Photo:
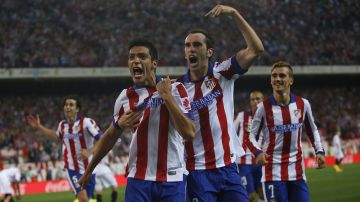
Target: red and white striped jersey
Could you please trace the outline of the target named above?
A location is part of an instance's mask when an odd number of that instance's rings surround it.
[[[230,164],[234,162],[237,156],[243,156],[244,150],[234,150],[241,147],[236,134],[233,123],[234,111],[233,100],[234,86],[234,82],[238,77],[246,72],[239,66],[235,56],[222,62],[210,63],[207,75],[203,79],[191,82],[189,72],[178,79],[179,81],[183,82],[188,91],[195,122],[195,129],[196,133],[193,141],[185,143],[186,155],[186,166],[189,171],[194,170],[210,169],[219,168]],[[234,144],[239,145],[237,148]]]
[[[60,140],[62,140],[63,144],[63,148],[64,168],[73,170],[82,174],[85,170],[92,158],[92,154],[88,159],[79,160],[77,156],[81,154],[82,149],[92,148],[94,144],[94,141],[100,137],[102,133],[97,125],[95,121],[87,117],[79,116],[73,124],[69,124],[66,120],[60,121],[56,134]]]
[[[133,133],[132,141],[130,145],[129,160],[127,169],[128,177],[142,180],[168,182],[173,181],[183,181],[183,175],[185,171],[184,154],[184,148],[183,139],[177,131],[171,121],[170,116],[164,101],[159,95],[155,88],[135,86],[123,90],[117,98],[114,109],[114,117],[113,124],[117,122],[120,117],[127,112],[140,110],[144,112],[139,125]],[[176,82],[172,84],[172,94],[183,113],[191,117],[191,109],[187,91],[182,83]]]
[[[254,154],[259,154],[260,148],[255,139],[256,131],[262,130],[264,137],[264,143],[263,151],[270,155],[268,162],[263,168],[263,172],[262,181],[291,181],[303,179],[306,181],[301,142],[301,137],[303,125],[305,125],[306,132],[316,153],[324,154],[324,150],[321,144],[320,136],[314,121],[310,104],[307,100],[301,97],[290,94],[290,103],[286,106],[278,106],[273,96],[271,96],[262,102],[258,104],[256,112],[254,116],[252,126],[249,137],[250,140],[248,146]]]
[[[240,142],[242,146],[242,149],[246,150],[245,151],[245,155],[241,157],[237,161],[238,164],[245,164],[247,165],[256,164],[256,161],[252,153],[248,147],[247,146],[246,140],[248,140],[249,133],[251,128],[252,117],[252,113],[249,109],[249,111],[243,111],[238,113],[234,121],[234,126]],[[262,143],[262,134],[260,130],[256,135],[256,140],[261,147]]]

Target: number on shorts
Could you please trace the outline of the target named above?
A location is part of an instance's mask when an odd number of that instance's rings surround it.
[[[198,202],[199,201],[198,198],[194,198],[193,197],[192,202]]]
[[[245,188],[247,185],[247,180],[245,176],[243,176],[244,177],[241,177],[242,184]]]
[[[271,195],[270,198],[274,198],[274,185],[269,185],[268,187],[270,191]]]
[[[80,186],[78,183],[78,181],[77,176],[72,176],[72,180],[75,185],[76,188],[79,188]]]

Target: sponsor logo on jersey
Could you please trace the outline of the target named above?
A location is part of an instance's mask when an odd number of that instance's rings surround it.
[[[71,133],[73,134],[65,134],[64,137],[66,139],[74,139],[79,137],[83,134]]]
[[[152,98],[150,99],[145,101],[136,107],[137,109],[137,110],[141,111],[148,108],[154,108],[160,105],[165,103],[163,99],[161,98]]]
[[[295,131],[302,127],[303,124],[301,123],[296,123],[292,124],[280,125],[275,125],[275,126],[271,128],[271,131],[278,133],[282,133]]]
[[[215,90],[217,91],[213,91],[207,95],[197,100],[195,100],[192,102],[191,103],[191,107],[192,111],[196,111],[208,106],[209,105],[213,102],[213,100],[220,96],[222,96],[222,92],[221,94],[220,90]]]

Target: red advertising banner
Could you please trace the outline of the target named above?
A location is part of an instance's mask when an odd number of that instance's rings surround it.
[[[22,194],[36,194],[43,193],[56,192],[60,192],[71,191],[71,188],[67,181],[68,180],[63,179],[61,180],[44,181],[40,182],[25,182],[20,184],[21,195]],[[116,175],[115,177],[118,184],[118,186],[124,186],[126,183],[126,178],[122,175]]]

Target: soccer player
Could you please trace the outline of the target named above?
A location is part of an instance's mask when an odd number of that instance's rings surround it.
[[[80,115],[81,105],[80,98],[76,95],[69,95],[64,97],[63,102],[65,120],[63,120],[59,123],[57,131],[55,131],[45,127],[41,124],[39,116],[36,117],[32,115],[27,116],[28,123],[33,127],[39,130],[49,138],[55,141],[58,140],[62,141],[63,147],[64,168],[66,171],[67,179],[77,198],[81,202],[88,201],[90,197],[92,197],[94,193],[95,181],[95,175],[91,175],[91,179],[86,188],[82,190],[78,182],[78,181],[82,175],[92,158],[92,154],[87,158],[83,158],[81,153],[83,149],[93,148],[95,140],[99,139],[102,133],[93,119]]]
[[[335,165],[333,166],[336,172],[339,173],[339,172],[343,172],[342,168],[339,167],[344,157],[344,154],[342,150],[341,141],[341,137],[340,139],[341,133],[340,129],[338,129],[335,134],[332,141],[334,156],[336,160]]]
[[[263,93],[259,91],[252,91],[249,97],[251,109],[246,111],[239,112],[236,117],[234,121],[234,126],[239,137],[239,139],[243,149],[245,150],[245,155],[241,157],[238,163],[239,171],[242,177],[242,183],[246,188],[248,195],[250,201],[254,201],[256,198],[256,192],[260,196],[258,202],[264,201],[264,199],[261,182],[262,167],[260,164],[256,164],[256,161],[251,152],[247,147],[245,139],[249,140],[248,139],[249,132],[251,127],[252,120],[252,116],[255,111],[258,104],[263,101],[264,97]],[[262,143],[262,135],[260,130],[257,134],[256,138],[260,146]],[[247,138],[243,137],[247,136]]]
[[[117,140],[125,131],[132,130],[133,136],[130,146],[129,159],[127,170],[127,184],[125,194],[125,201],[129,202],[154,201],[185,201],[184,162],[184,140],[192,140],[195,134],[195,127],[192,118],[190,103],[187,92],[183,84],[177,82],[171,83],[169,78],[162,79],[155,74],[156,69],[158,62],[158,56],[157,51],[152,43],[144,39],[134,39],[129,45],[128,65],[134,85],[122,91],[115,102],[113,122],[99,141],[99,145],[95,149],[93,159],[80,182],[82,184],[86,184],[92,171],[101,159],[113,146]]]
[[[17,199],[20,199],[21,196],[19,182],[20,182],[20,178],[21,176],[19,168],[15,167],[9,167],[11,168],[7,168],[0,171],[0,190],[2,190],[4,194],[5,194],[3,198],[0,198],[0,201],[9,202],[14,202],[14,200],[12,196],[12,193],[11,186],[13,186],[15,195]]]
[[[272,66],[271,73],[271,83],[273,91],[273,95],[267,98],[261,103],[257,105],[257,109],[254,115],[248,143],[249,148],[256,157],[257,162],[263,165],[262,172],[262,176],[263,188],[266,201],[288,202],[305,202],[309,201],[309,191],[306,182],[301,142],[302,127],[305,126],[306,132],[315,150],[318,168],[325,167],[324,150],[321,144],[319,133],[315,124],[314,119],[309,101],[290,92],[290,88],[294,81],[292,68],[290,64],[283,61],[279,61]],[[264,145],[262,150],[255,138],[258,131],[262,131],[264,138]]]
[[[185,56],[188,66],[188,72],[178,79],[184,84],[188,91],[191,101],[191,105],[195,120],[196,130],[195,140],[185,143],[187,157],[186,164],[189,174],[187,178],[187,190],[190,201],[248,201],[247,193],[241,182],[236,163],[235,142],[239,144],[233,124],[234,111],[233,106],[233,96],[234,82],[238,77],[246,72],[250,66],[258,57],[263,52],[264,48],[261,41],[254,31],[237,10],[231,7],[222,5],[217,5],[204,16],[216,17],[220,15],[229,15],[234,18],[246,42],[247,47],[239,51],[232,57],[224,61],[214,63],[210,62],[210,58],[214,55],[214,42],[210,35],[204,30],[194,30],[190,31],[185,40]],[[244,151],[240,150],[238,156],[243,155]]]
[[[99,163],[95,168],[93,173],[95,174],[95,191],[96,201],[98,202],[102,202],[102,190],[105,188],[109,188],[109,186],[112,190],[111,197],[111,201],[114,202],[117,200],[118,193],[117,192],[117,183],[114,175],[110,168],[110,160],[113,156],[113,154],[111,150]],[[93,154],[95,147],[93,147],[89,149],[83,149],[82,151],[82,155],[84,158],[88,158],[89,156]]]

